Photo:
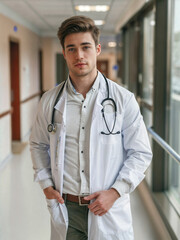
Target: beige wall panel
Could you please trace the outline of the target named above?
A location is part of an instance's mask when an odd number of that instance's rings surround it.
[[[44,79],[43,86],[43,90],[46,91],[56,86],[56,54],[58,53],[62,53],[62,49],[59,41],[58,38],[54,37],[55,38],[44,38],[42,39],[43,57],[43,81]]]
[[[20,73],[21,77],[21,100],[23,100],[36,93],[40,91],[39,76],[39,60],[38,56],[40,47],[39,46],[39,39],[35,36],[29,36],[29,38],[24,39],[21,41],[20,56],[20,63],[21,69]]]
[[[9,44],[7,32],[7,28],[9,28],[9,24],[5,22],[3,17],[0,14],[0,30],[1,28],[0,35],[0,113],[2,113],[10,109],[10,83],[9,79],[10,75],[9,68]]]
[[[34,98],[30,101],[27,102],[21,105],[21,126],[22,140],[24,141],[28,141],[30,133],[30,127],[32,126],[35,119],[36,114],[39,101],[39,97],[35,97],[37,98]]]
[[[0,14],[0,75],[0,113],[3,113],[11,109],[10,94],[10,58],[9,45],[10,39],[19,42],[19,52],[20,70],[19,68],[20,76],[20,100],[22,101],[26,99],[39,92],[39,63],[38,52],[41,47],[41,38],[36,34],[23,26],[4,16]],[[0,161],[6,158],[11,152],[11,118],[10,114],[0,118]],[[30,130],[32,122],[31,117],[33,114],[32,106],[34,105],[34,108],[37,104],[37,100],[35,104],[33,99],[26,103],[21,103],[21,139],[25,139],[24,138]],[[18,29],[17,33],[13,29],[16,25]]]
[[[54,87],[56,82],[55,60],[54,47],[54,42],[53,38],[43,38],[42,42],[43,56],[43,90],[46,91]]]

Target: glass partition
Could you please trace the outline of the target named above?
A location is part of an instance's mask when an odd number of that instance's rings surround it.
[[[144,19],[143,39],[143,89],[142,94],[143,100],[144,100],[151,105],[153,104],[153,83],[154,63],[154,29],[155,23],[154,16],[154,12],[150,12]]]
[[[153,83],[154,63],[154,25],[155,27],[154,13],[155,12],[151,11],[144,17],[143,22],[143,51],[142,82],[142,97],[143,101],[146,105],[142,107],[142,113],[146,127],[151,127],[153,123],[152,124],[153,114]],[[152,184],[152,163],[150,167],[148,169],[146,173],[146,179],[149,186],[153,185]],[[152,139],[149,140],[152,142]]]
[[[174,3],[175,3],[174,8],[174,18],[172,36],[172,46],[171,79],[171,83],[170,106],[170,115],[169,136],[169,140],[170,144],[175,151],[179,154],[180,154],[180,23],[180,13],[179,15],[180,9],[180,2],[179,0],[175,0]],[[179,209],[179,213],[180,211],[180,165],[171,159],[169,159],[169,190],[168,194],[172,201],[175,206],[176,204],[176,209]]]
[[[129,32],[128,28],[125,32],[124,39],[124,62],[125,60],[124,65],[124,87],[128,88],[129,84]]]

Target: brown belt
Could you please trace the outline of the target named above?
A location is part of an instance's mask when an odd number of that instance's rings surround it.
[[[84,197],[86,196],[77,196],[69,194],[63,194],[63,196],[62,196],[64,200],[67,200],[72,202],[79,203],[80,206],[84,206],[89,204],[90,202],[91,201],[84,200]]]

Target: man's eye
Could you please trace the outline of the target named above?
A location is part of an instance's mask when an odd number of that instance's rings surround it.
[[[86,50],[90,48],[89,46],[85,46],[83,47],[85,51]]]
[[[69,52],[73,52],[74,50],[74,48],[69,48],[68,50]]]

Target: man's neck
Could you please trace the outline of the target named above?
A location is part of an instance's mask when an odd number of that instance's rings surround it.
[[[81,93],[85,99],[87,93],[91,88],[93,86],[94,82],[96,79],[98,73],[96,71],[96,74],[89,75],[80,77],[72,78],[70,75],[70,78],[74,87],[78,93]]]

